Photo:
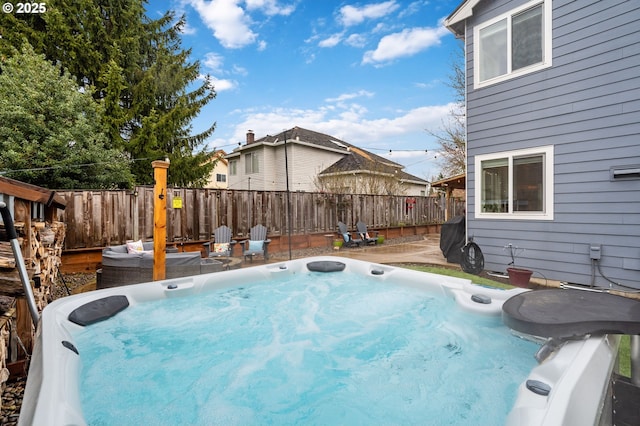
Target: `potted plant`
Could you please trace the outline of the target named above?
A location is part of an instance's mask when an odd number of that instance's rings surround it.
[[[338,239],[337,239],[333,241],[333,246],[334,250],[339,250],[343,245],[343,241]]]
[[[518,255],[524,251],[524,249],[520,249],[516,246],[513,246],[510,242],[504,249],[509,249],[510,255],[512,260],[507,268],[507,272],[509,279],[509,283],[514,286],[521,287],[528,287],[533,271],[528,269],[515,266],[515,260]]]
[[[381,244],[383,243],[385,238],[384,235],[378,235],[377,238],[377,244]]]

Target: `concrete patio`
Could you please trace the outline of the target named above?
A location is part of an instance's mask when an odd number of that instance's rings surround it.
[[[422,263],[440,265],[446,265],[452,267],[459,267],[459,265],[447,262],[441,251],[439,246],[440,236],[437,234],[424,235],[422,240],[394,244],[392,240],[379,245],[369,246],[357,248],[342,248],[331,255],[367,261],[377,263]]]

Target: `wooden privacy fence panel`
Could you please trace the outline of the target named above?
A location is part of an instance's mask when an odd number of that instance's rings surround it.
[[[287,203],[290,209],[292,235],[335,232],[338,220],[344,222],[352,229],[360,219],[371,229],[444,223],[446,202],[450,217],[463,211],[464,205],[462,200],[448,200],[438,197],[416,197],[354,194],[332,194],[307,192],[261,191],[167,188],[167,237],[169,241],[198,241],[209,240],[214,229],[221,225],[229,226],[237,237],[247,236],[251,227],[260,223],[268,228],[269,235],[288,235]],[[97,191],[66,191],[57,193],[66,199],[67,207],[57,218],[68,226],[64,249],[99,247],[124,243],[129,240],[149,240],[153,238],[153,187],[141,186],[131,190]]]

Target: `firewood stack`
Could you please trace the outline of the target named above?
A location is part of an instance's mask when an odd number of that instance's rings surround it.
[[[31,261],[28,269],[34,269],[34,276],[39,276],[40,283],[35,282],[33,291],[36,303],[40,311],[49,303],[53,301],[54,287],[58,279],[58,272],[61,262],[62,252],[66,229],[64,223],[55,221],[51,223],[46,222],[37,222],[30,228]]]
[[[29,278],[31,282],[36,305],[40,311],[53,300],[54,288],[58,279],[58,270],[60,265],[66,229],[64,222],[33,222],[31,227],[27,230],[24,222],[14,222]],[[17,311],[21,309],[15,305],[15,298],[24,298],[24,292],[10,241],[0,241],[0,394],[8,377],[7,371],[8,363],[15,361],[18,353],[17,347],[19,340],[24,344],[28,344],[27,340],[32,340],[33,329],[29,321],[27,331],[21,330],[20,314],[16,317]]]
[[[51,223],[47,222],[34,222],[28,231],[28,238],[26,238],[24,222],[16,222],[15,226],[18,233],[18,240],[22,249],[27,271],[32,282],[34,295],[38,306],[41,311],[52,299],[53,289],[58,277],[58,270],[61,263],[62,250],[64,241],[66,228],[64,223],[55,221]],[[15,297],[24,295],[15,259],[10,242],[0,241],[0,295]],[[25,251],[25,241],[28,241],[29,249]]]

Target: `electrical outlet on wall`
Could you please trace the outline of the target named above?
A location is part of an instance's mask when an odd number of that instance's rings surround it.
[[[595,260],[600,260],[601,258],[601,245],[597,244],[591,244],[590,247],[590,259]]]

